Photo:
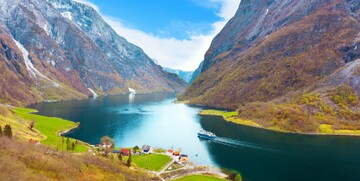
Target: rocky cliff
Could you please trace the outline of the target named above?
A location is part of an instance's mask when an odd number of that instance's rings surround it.
[[[1,102],[9,102],[15,104],[28,104],[41,101],[85,98],[94,94],[123,94],[128,93],[129,88],[135,89],[139,93],[168,92],[180,92],[184,90],[187,84],[175,75],[165,72],[160,66],[155,64],[140,48],[128,42],[111,28],[94,9],[86,5],[68,0],[2,0],[0,5],[0,78],[1,91],[0,96]]]
[[[323,86],[333,83],[330,87],[335,87],[334,81],[328,81],[329,77],[341,68],[352,62],[360,57],[360,1],[352,0],[242,0],[236,14],[227,24],[224,28],[214,39],[209,49],[206,53],[201,75],[186,91],[182,98],[191,100],[191,102],[216,107],[235,109],[246,103],[257,101],[265,102],[280,98],[293,92],[310,91]],[[359,87],[358,78],[350,85],[354,87]]]

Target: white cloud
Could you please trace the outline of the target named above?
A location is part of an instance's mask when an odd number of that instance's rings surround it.
[[[224,20],[213,23],[213,30],[211,34],[207,35],[194,35],[187,39],[181,40],[174,38],[166,38],[153,35],[124,25],[119,19],[107,16],[103,14],[102,15],[105,21],[121,36],[122,36],[130,42],[140,47],[152,58],[156,59],[161,66],[184,70],[192,70],[196,69],[204,57],[205,53],[209,47],[211,42],[215,35],[219,33],[226,23],[235,13],[239,6],[240,0],[208,0],[207,4],[213,2],[222,4],[221,5],[220,11],[215,13]],[[86,0],[75,0],[78,1],[88,3]],[[95,5],[90,6],[95,6],[100,14],[102,14]]]

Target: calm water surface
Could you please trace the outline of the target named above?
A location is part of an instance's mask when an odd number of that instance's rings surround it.
[[[239,171],[249,181],[301,181],[305,180],[348,181],[355,181],[360,180],[360,137],[330,136],[317,136],[277,133],[265,130],[238,125],[226,122],[218,117],[196,115],[202,108],[179,104],[172,104],[176,96],[169,94],[153,94],[151,95],[119,96],[112,96],[80,101],[45,103],[38,104],[30,107],[40,110],[38,114],[59,117],[81,123],[80,127],[67,135],[96,145],[102,136],[107,135],[114,138],[117,147],[132,147],[136,145],[141,146],[147,144],[158,147],[180,149],[189,156],[192,161],[199,164],[218,166]],[[213,141],[199,140],[196,135],[200,127],[213,132],[219,137]]]

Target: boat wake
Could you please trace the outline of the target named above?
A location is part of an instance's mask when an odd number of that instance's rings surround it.
[[[233,139],[229,138],[222,137],[218,137],[213,140],[212,141],[212,142],[228,146],[236,148],[245,149],[252,149],[264,151],[275,152],[282,152],[282,151],[268,147],[259,144],[251,143],[247,142]]]

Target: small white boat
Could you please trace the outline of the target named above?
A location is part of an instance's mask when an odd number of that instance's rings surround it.
[[[203,129],[201,129],[197,134],[199,138],[211,140],[216,138],[216,135],[214,133],[207,131],[206,131]]]

